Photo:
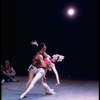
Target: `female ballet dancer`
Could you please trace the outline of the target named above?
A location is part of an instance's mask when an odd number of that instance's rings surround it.
[[[46,70],[46,74],[49,69],[49,71],[53,71],[56,77],[57,83],[54,85],[56,86],[60,84],[58,72],[57,71],[54,63],[57,62],[61,62],[64,58],[64,56],[58,54],[54,54],[51,59],[50,56],[48,56],[45,58],[44,59],[45,64],[46,63],[50,63],[49,68],[44,70]],[[45,89],[46,94],[50,94],[46,88]],[[44,82],[46,83],[46,78],[42,77],[44,78]],[[42,67],[41,63],[38,67]]]
[[[56,55],[53,55],[53,59],[51,59],[52,62],[56,62],[55,61],[59,62],[63,60],[64,58],[65,57],[58,54],[54,54]],[[34,79],[32,81],[30,85],[26,91],[19,97],[22,98],[26,95],[26,94],[34,85],[37,81],[36,78],[37,74]],[[48,62],[51,60],[48,59],[47,61],[47,58],[44,59],[44,60],[47,65],[48,63],[51,67],[54,67],[52,69],[56,68],[55,67],[53,63],[51,65],[51,62]],[[42,84],[46,84],[46,87],[44,86],[47,90],[48,89],[49,92],[51,92],[51,90],[47,85],[47,84],[43,82],[43,76],[42,78]],[[43,67],[42,63],[40,66],[37,67]],[[58,81],[57,85],[60,83],[59,80]],[[39,74],[38,76],[40,77]],[[58,79],[59,79],[59,78],[58,77]],[[54,95],[54,92],[53,93]],[[50,64],[49,64],[49,63],[50,63]]]

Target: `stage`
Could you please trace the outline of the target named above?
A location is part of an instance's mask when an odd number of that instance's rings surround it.
[[[27,98],[23,98],[22,100],[95,100],[99,100],[99,82],[95,80],[77,80],[73,79],[69,78],[71,79],[65,78],[67,79],[61,79],[61,85],[57,86],[57,87],[55,86],[56,80],[53,78],[47,78],[47,82],[50,87],[54,89],[55,89],[56,94],[54,95],[45,95],[44,89],[43,86],[42,86],[40,81],[36,83],[33,89],[32,87],[32,90],[27,94]],[[27,81],[28,77],[22,76],[17,76],[14,78],[19,80],[19,82],[5,82],[1,87],[1,100],[20,100],[22,99],[19,99],[20,96],[23,92],[25,85]]]

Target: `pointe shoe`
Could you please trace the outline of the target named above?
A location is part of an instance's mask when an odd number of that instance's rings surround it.
[[[49,92],[46,92],[46,96],[47,95],[57,94],[54,92],[54,89],[50,89]]]
[[[53,91],[49,92],[53,95],[57,93],[53,92],[55,91],[51,92]]]
[[[49,93],[50,92],[52,94],[56,94],[54,91],[54,89],[50,89]]]
[[[44,94],[49,95],[53,95],[57,93],[53,92],[47,92]]]
[[[24,98],[26,95],[23,93],[20,97],[20,99]]]
[[[54,92],[54,89],[49,90],[52,92]]]

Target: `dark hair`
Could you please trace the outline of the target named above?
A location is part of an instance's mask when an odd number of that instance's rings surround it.
[[[45,43],[40,43],[38,46],[38,50],[36,51],[40,51],[43,47],[44,45],[45,47]]]
[[[45,43],[41,43],[37,46],[39,47],[35,46],[34,50],[34,54],[35,54],[40,51],[43,47],[44,45],[45,47]]]

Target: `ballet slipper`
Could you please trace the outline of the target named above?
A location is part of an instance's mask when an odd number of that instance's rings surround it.
[[[20,97],[21,100],[23,98],[27,95],[23,93]]]

